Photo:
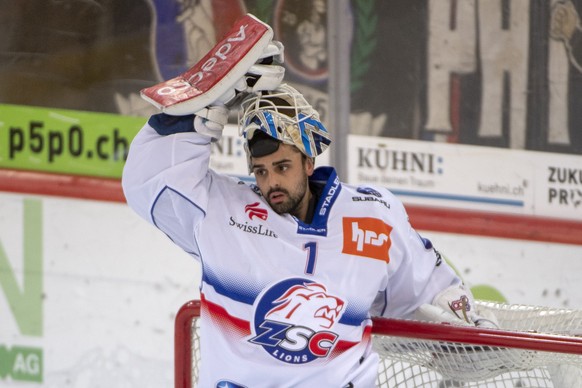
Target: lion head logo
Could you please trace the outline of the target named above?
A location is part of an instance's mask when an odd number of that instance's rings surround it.
[[[282,322],[295,323],[299,322],[314,329],[328,329],[332,327],[340,317],[344,307],[344,302],[339,298],[329,295],[325,286],[318,283],[304,283],[290,287],[281,297],[274,301],[278,305],[266,313],[266,318]]]

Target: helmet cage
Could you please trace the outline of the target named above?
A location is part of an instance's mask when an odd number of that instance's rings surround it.
[[[324,152],[331,142],[330,134],[319,120],[318,114],[298,91],[287,85],[281,85],[278,89],[268,94],[251,96],[241,103],[242,114],[239,118],[239,128],[242,136],[246,139],[245,150],[249,156],[248,142],[254,135],[257,130],[261,131],[273,138],[287,144],[296,146],[299,150],[307,156],[313,158]]]

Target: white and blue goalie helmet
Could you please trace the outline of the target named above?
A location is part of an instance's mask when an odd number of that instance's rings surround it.
[[[257,157],[264,156],[276,151],[280,142],[295,146],[308,157],[313,158],[323,153],[329,146],[331,142],[330,134],[321,122],[318,113],[297,90],[286,84],[282,84],[274,90],[247,97],[241,104],[241,110],[239,116],[239,132],[245,139],[245,150],[250,163],[250,156]],[[271,141],[255,142],[259,138],[266,138]],[[253,143],[260,144],[256,147]],[[269,137],[278,141],[273,141]]]

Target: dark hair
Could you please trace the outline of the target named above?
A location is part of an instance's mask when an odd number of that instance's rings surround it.
[[[248,147],[251,157],[260,157],[268,155],[277,151],[281,142],[260,130],[255,130],[251,139],[248,140]]]

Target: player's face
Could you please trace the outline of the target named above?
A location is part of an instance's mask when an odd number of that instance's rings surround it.
[[[276,152],[263,157],[252,158],[252,171],[255,176],[258,187],[270,206],[279,214],[288,213],[305,220],[311,194],[308,188],[308,177],[313,173],[314,167],[313,161],[309,158],[304,158],[297,148],[286,144],[281,144]]]

